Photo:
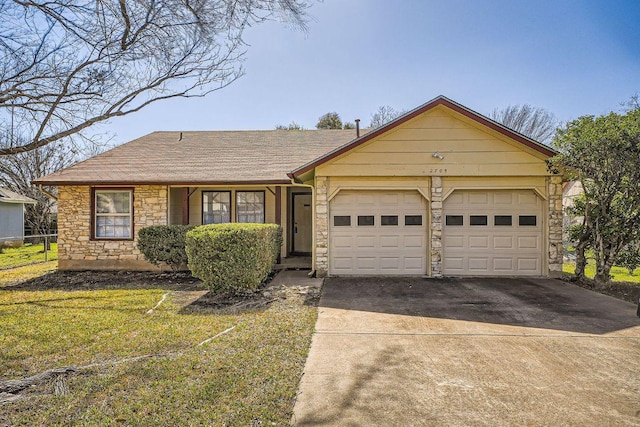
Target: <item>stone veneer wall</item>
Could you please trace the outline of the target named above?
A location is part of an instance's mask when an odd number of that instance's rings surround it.
[[[328,272],[328,209],[327,196],[328,183],[326,177],[316,177],[315,196],[315,263],[316,275],[319,277],[325,277]]]
[[[563,255],[562,233],[563,217],[563,207],[562,198],[563,194],[562,177],[558,176],[551,176],[548,180],[548,200],[549,240],[548,259],[549,275],[552,277],[559,277],[562,275]]]
[[[443,277],[443,262],[442,233],[442,223],[443,203],[442,199],[443,195],[442,178],[434,175],[431,179],[431,199],[430,203],[431,211],[431,228],[430,232],[431,244],[431,277]]]
[[[136,240],[90,240],[91,226],[91,192],[89,186],[63,186],[59,188],[58,203],[58,244],[59,270],[112,269],[148,270],[158,269],[147,262],[136,246]],[[136,238],[140,229],[147,226],[167,224],[167,190],[165,186],[135,186],[133,192],[134,222],[134,238]]]

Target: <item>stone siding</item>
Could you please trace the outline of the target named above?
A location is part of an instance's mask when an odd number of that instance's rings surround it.
[[[431,199],[430,204],[431,212],[431,228],[430,232],[431,244],[431,277],[443,277],[443,258],[442,235],[443,192],[442,183],[442,178],[434,175],[431,179]]]
[[[549,238],[548,258],[549,276],[554,277],[559,277],[562,275],[563,255],[562,233],[563,219],[563,194],[562,177],[558,176],[551,176],[548,180],[548,216],[549,222],[548,226]]]
[[[157,268],[147,262],[138,249],[136,243],[139,230],[146,226],[167,224],[167,190],[165,186],[135,186],[133,191],[134,227],[134,240],[91,240],[91,190],[89,186],[63,186],[59,188],[58,207],[58,246],[59,266],[61,270],[70,269],[74,270],[89,269],[141,269],[148,270]]]
[[[318,277],[325,277],[328,272],[328,226],[329,222],[328,215],[327,191],[328,187],[327,177],[316,177],[315,196],[315,264],[316,273]]]

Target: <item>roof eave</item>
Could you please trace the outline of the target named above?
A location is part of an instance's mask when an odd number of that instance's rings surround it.
[[[292,183],[289,179],[253,180],[222,180],[200,181],[185,180],[169,181],[138,181],[106,180],[84,181],[47,180],[41,179],[37,179],[32,182],[37,185],[56,186],[120,186],[143,185],[167,185],[190,186],[217,185],[282,185]]]

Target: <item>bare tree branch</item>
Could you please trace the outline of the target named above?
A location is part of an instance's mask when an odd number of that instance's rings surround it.
[[[83,0],[72,2],[64,0],[0,0],[0,155],[13,155],[38,149],[84,131],[94,124],[135,112],[155,102],[176,97],[202,96],[227,86],[243,74],[242,64],[246,46],[242,36],[246,28],[269,19],[277,19],[306,30],[306,11],[309,6],[305,0],[167,0],[160,2],[153,0]],[[15,133],[21,135],[20,141],[14,138]]]
[[[554,115],[542,108],[537,107],[533,107],[527,104],[522,105],[517,105],[509,106],[503,109],[496,109],[491,113],[490,117],[494,120],[513,130],[539,142],[549,145],[553,137],[558,126],[558,122]]]

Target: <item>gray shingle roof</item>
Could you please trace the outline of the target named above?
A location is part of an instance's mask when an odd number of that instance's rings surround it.
[[[25,196],[3,187],[0,187],[0,202],[15,203],[22,203],[33,204],[37,203],[35,200]]]
[[[228,183],[289,181],[287,174],[296,168],[356,138],[356,130],[311,130],[297,131],[273,130],[269,131],[201,131],[183,132],[181,141],[179,132],[154,132],[58,172],[38,179],[34,183],[52,185],[140,183],[182,184]]]

